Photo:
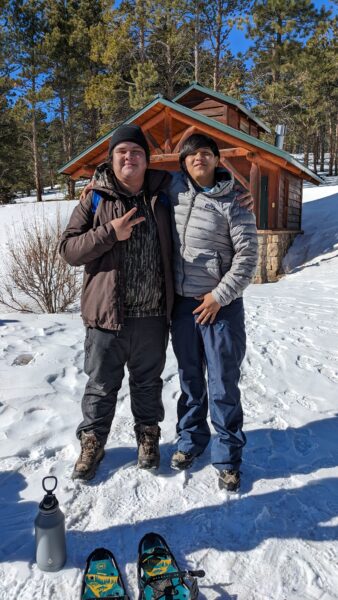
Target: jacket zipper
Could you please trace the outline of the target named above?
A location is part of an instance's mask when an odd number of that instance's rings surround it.
[[[183,274],[181,284],[181,288],[182,294],[183,296],[183,287],[185,278],[184,259],[184,254],[186,246],[185,240],[186,238],[186,232],[190,218],[197,194],[194,194],[191,201],[189,210],[188,214],[183,231],[182,246],[182,270]]]

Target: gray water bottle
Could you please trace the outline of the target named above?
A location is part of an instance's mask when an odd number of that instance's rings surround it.
[[[64,513],[60,510],[58,501],[53,492],[54,492],[57,486],[57,478],[53,476],[43,478],[42,486],[46,493],[43,499],[39,505],[39,511],[36,517],[35,522],[36,560],[38,566],[41,570],[51,572],[60,570],[63,566],[66,560],[65,520]],[[45,483],[47,479],[54,480],[53,484],[48,488]]]

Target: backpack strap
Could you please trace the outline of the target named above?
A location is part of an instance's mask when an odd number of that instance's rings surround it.
[[[91,206],[91,210],[94,215],[96,211],[99,203],[102,197],[99,192],[98,193],[95,189],[92,193]]]

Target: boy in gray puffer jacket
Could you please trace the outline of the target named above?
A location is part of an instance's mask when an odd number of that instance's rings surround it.
[[[172,208],[174,251],[174,271],[176,298],[172,322],[172,343],[178,362],[181,387],[181,394],[178,404],[178,449],[172,457],[171,466],[176,469],[187,469],[196,457],[204,451],[210,440],[210,430],[207,419],[209,405],[211,422],[216,431],[211,451],[212,462],[219,472],[219,486],[229,491],[238,491],[240,484],[240,467],[245,436],[242,430],[243,418],[239,387],[240,369],[246,350],[246,342],[242,293],[250,282],[256,270],[258,253],[257,234],[254,215],[237,202],[233,178],[227,171],[218,168],[219,150],[213,139],[201,134],[194,134],[185,141],[180,154],[181,173],[174,176],[169,193]],[[205,378],[206,368],[208,375],[208,387]]]

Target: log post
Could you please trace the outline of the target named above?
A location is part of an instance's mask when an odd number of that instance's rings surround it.
[[[260,196],[260,179],[261,181],[260,172],[260,166],[256,163],[252,162],[250,172],[250,191],[254,199],[255,206],[254,211],[256,215],[257,223],[259,223]]]

